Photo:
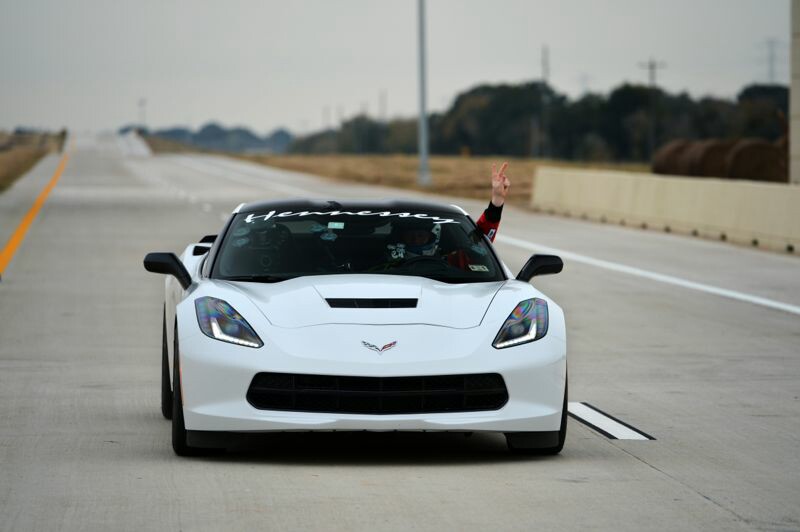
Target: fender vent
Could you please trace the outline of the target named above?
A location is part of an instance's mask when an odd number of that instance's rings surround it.
[[[414,298],[328,298],[326,300],[331,308],[417,308],[418,299]]]

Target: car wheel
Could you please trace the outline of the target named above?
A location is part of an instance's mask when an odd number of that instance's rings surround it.
[[[178,336],[176,327],[174,338],[174,347],[173,380],[174,384],[172,392],[172,444],[174,452],[180,456],[191,456],[197,454],[197,450],[187,444],[187,432],[184,422],[180,377],[180,365]]]
[[[170,379],[169,371],[168,354],[165,315],[165,309],[162,321],[162,357],[161,380],[161,412],[165,419],[172,419],[173,401],[173,396]]]
[[[180,362],[178,336],[176,326],[174,337],[173,389],[172,392],[172,444],[174,452],[180,456],[202,456],[219,454],[224,452],[225,448],[197,447],[188,445],[188,433],[185,427],[182,400],[182,388],[180,378]]]
[[[559,431],[547,432],[514,432],[505,434],[509,451],[519,454],[538,455],[555,455],[560,453],[564,446],[567,429],[568,395],[568,386],[565,382],[565,388],[560,428]]]

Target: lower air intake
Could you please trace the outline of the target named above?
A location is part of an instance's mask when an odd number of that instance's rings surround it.
[[[247,393],[247,401],[257,409],[306,412],[355,414],[412,414],[480,411],[500,409],[508,400],[508,392],[500,374],[443,375],[437,376],[389,377],[363,377],[270,373],[258,373],[253,379]]]

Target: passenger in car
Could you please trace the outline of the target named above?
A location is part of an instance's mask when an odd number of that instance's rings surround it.
[[[390,260],[400,260],[423,256],[442,256],[452,266],[464,269],[469,268],[472,261],[466,251],[461,249],[442,252],[440,241],[442,227],[438,224],[421,222],[417,220],[410,220],[406,222],[400,221],[394,224],[393,235],[388,239],[391,243],[387,246]],[[508,162],[504,162],[498,171],[496,164],[492,164],[491,197],[489,204],[479,218],[476,223],[480,231],[493,241],[498,230],[503,208],[510,186],[510,180],[505,173],[508,167]]]
[[[510,187],[510,180],[505,173],[508,167],[508,162],[504,162],[498,171],[496,165],[492,163],[492,186],[491,199],[488,206],[484,211],[476,223],[483,233],[493,242],[499,227],[503,206]]]

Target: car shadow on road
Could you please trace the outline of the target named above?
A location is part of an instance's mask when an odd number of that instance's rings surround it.
[[[445,465],[449,464],[507,462],[517,460],[535,460],[541,457],[512,454],[508,451],[503,434],[485,433],[475,433],[469,436],[459,433],[377,432],[291,432],[263,434],[232,445],[223,453],[211,453],[201,459],[223,462],[299,465]]]

